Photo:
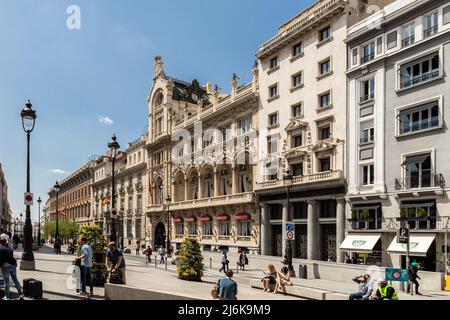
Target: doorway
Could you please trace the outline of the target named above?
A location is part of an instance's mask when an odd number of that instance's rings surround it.
[[[282,226],[280,225],[272,225],[272,234],[273,238],[272,247],[272,255],[275,256],[283,256],[282,241]]]
[[[155,229],[154,246],[155,249],[159,248],[161,246],[165,247],[166,235],[166,229],[163,223],[161,222],[159,223],[158,223]]]

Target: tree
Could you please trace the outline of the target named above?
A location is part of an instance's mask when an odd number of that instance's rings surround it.
[[[183,242],[181,246],[180,256],[179,261],[177,267],[177,273],[179,278],[185,280],[197,281],[201,281],[201,277],[203,276],[204,265],[202,261],[203,261],[203,257],[201,253],[200,246],[197,240],[193,239],[186,238]]]
[[[105,261],[106,259],[106,240],[103,234],[102,228],[97,225],[87,226],[89,225],[82,225],[79,231],[79,237],[86,237],[87,241],[92,248],[93,254],[93,265],[91,270],[93,277],[93,281],[94,285],[102,285],[106,282],[107,276],[107,269]],[[79,244],[77,250],[80,254],[81,251],[81,246]]]
[[[69,240],[73,239],[78,233],[79,232],[79,228],[77,224],[73,221],[67,220],[63,220],[58,222],[59,235],[61,239],[66,241]],[[44,238],[47,238],[45,239],[51,238],[55,239],[56,237],[56,223],[57,222],[53,221],[45,224],[44,229]]]

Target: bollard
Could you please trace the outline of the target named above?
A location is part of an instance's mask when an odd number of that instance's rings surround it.
[[[167,264],[167,260],[168,260],[166,256],[165,258],[165,270],[167,270],[168,265]]]
[[[154,258],[155,262],[155,268],[157,268],[157,255],[155,255],[155,260]]]
[[[210,270],[212,270],[212,258],[210,258]]]

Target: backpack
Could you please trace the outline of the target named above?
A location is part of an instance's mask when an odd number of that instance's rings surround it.
[[[113,284],[123,284],[122,278],[122,274],[120,270],[116,270],[115,272],[111,272],[109,282]]]

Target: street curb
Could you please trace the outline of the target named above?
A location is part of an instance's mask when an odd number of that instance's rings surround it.
[[[45,293],[53,295],[61,296],[75,299],[80,300],[101,300],[99,299],[93,299],[91,298],[87,299],[78,295],[74,295],[66,293],[64,293],[53,291],[44,290],[43,293]],[[44,297],[45,299],[45,296]]]

